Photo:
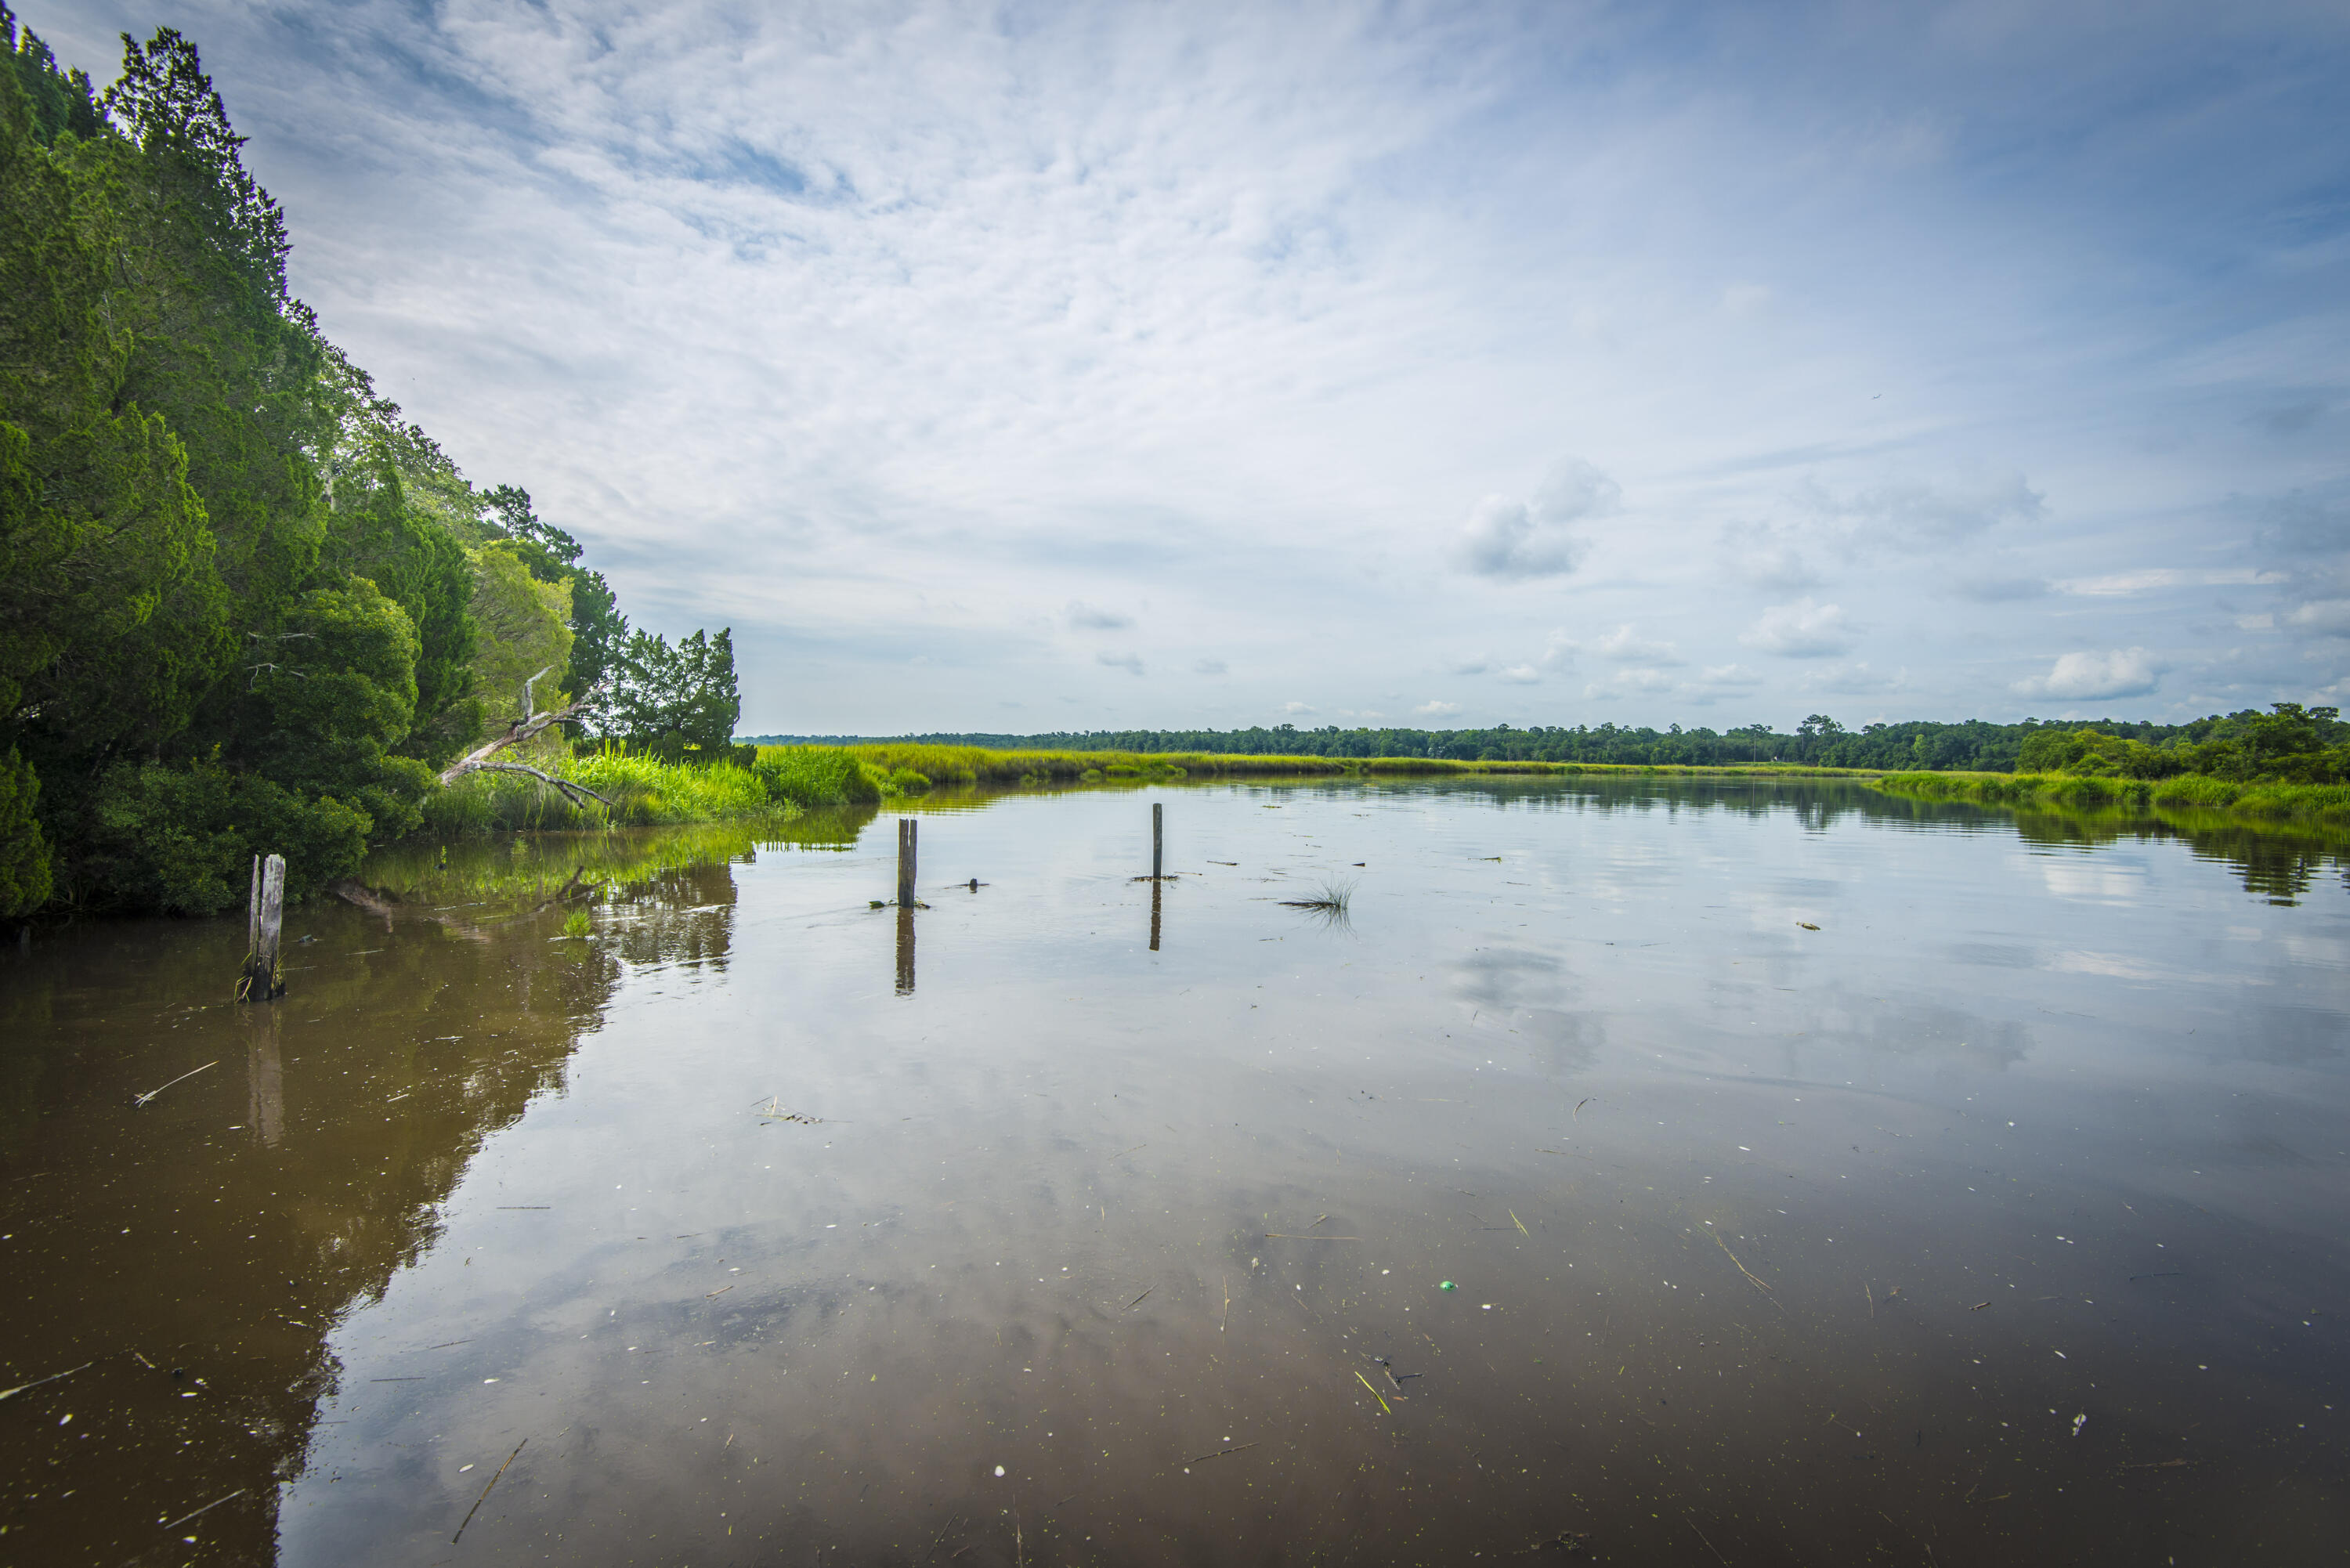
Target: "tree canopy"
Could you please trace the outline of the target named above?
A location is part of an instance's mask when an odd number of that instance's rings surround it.
[[[442,764],[518,711],[520,684],[544,669],[538,700],[619,688],[607,736],[697,752],[734,721],[731,640],[698,632],[674,645],[629,628],[573,535],[540,519],[519,486],[474,489],[440,448],[333,345],[287,286],[287,216],[244,166],[239,138],[192,41],[166,27],[142,44],[126,35],[120,78],[101,93],[0,6],[0,917],[52,908],[212,911],[242,900],[252,853],[285,852],[297,894],[354,869],[369,845],[413,829]]]

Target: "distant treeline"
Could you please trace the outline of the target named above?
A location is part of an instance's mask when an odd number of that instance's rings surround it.
[[[848,745],[887,741],[1025,751],[1071,751],[1544,762],[1664,766],[1730,766],[1778,763],[1876,770],[2012,772],[2035,764],[2071,771],[2103,742],[2117,764],[2228,777],[2265,776],[2283,756],[2309,754],[2321,776],[2350,738],[2334,710],[2284,704],[2272,712],[2252,710],[2173,725],[2115,720],[1871,723],[1851,731],[1828,715],[1812,714],[1789,734],[1759,723],[1731,730],[1576,725],[1447,730],[1276,726],[1229,731],[1112,731],[1031,734],[941,733],[896,737],[759,736],[749,739],[763,743]]]

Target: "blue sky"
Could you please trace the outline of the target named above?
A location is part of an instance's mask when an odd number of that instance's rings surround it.
[[[2083,715],[2178,718],[2273,701],[2350,699],[2350,11],[2338,5],[25,5],[60,56],[111,78],[122,32],[175,25],[199,43],[260,177],[289,209],[296,291],[479,483],[518,483],[587,544],[639,625],[734,627],[747,733],[1317,724],[1639,723]]]

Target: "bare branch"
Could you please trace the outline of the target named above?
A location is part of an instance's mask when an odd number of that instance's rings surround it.
[[[485,761],[473,763],[467,771],[506,772],[532,776],[560,790],[577,805],[584,805],[591,799],[609,808],[617,808],[617,803],[573,781],[551,774],[528,764],[512,762]]]
[[[553,665],[543,669],[522,684],[520,719],[525,722],[534,715],[534,700],[533,688],[536,680],[553,670]]]
[[[438,777],[442,784],[451,784],[464,774],[489,766],[489,759],[503,750],[534,738],[556,723],[577,722],[602,700],[602,688],[596,688],[562,708],[533,714],[530,686],[550,670],[543,670],[524,684],[524,713],[508,724],[505,731],[444,769]]]

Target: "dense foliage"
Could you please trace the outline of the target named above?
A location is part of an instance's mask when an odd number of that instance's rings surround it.
[[[329,342],[287,286],[286,215],[243,166],[238,138],[192,45],[170,28],[127,46],[121,78],[101,94],[0,7],[0,916],[54,908],[216,910],[242,900],[252,853],[285,853],[297,894],[352,869],[369,846],[416,827],[445,763],[520,711],[522,683],[541,670],[539,706],[608,686],[628,695],[598,726],[601,738],[683,752],[723,749],[736,711],[730,639],[697,633],[676,647],[629,629],[602,576],[581,567],[577,540],[537,518],[518,487],[475,491],[442,451]]]
[[[759,736],[753,742],[847,744],[880,741],[1017,750],[1535,762],[1646,766],[1740,766],[1773,763],[1874,770],[2010,772],[2018,769],[2162,767],[2168,773],[2198,772],[2230,778],[2340,779],[2345,777],[2344,747],[2350,734],[2333,709],[2281,704],[2270,714],[2253,709],[2175,726],[2106,720],[2087,727],[2031,720],[2007,726],[1982,722],[1872,723],[1851,731],[1826,715],[1812,714],[1790,735],[1758,723],[1727,731],[1590,726],[1431,730],[1276,726],[1229,731],[1149,731],[1059,732],[1035,735],[931,734],[897,737]]]

